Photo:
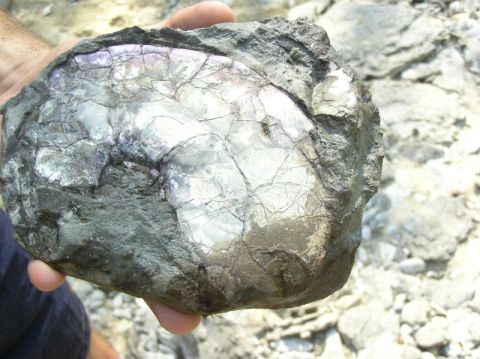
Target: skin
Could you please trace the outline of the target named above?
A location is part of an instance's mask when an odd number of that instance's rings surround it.
[[[21,89],[35,79],[44,67],[59,55],[75,46],[81,39],[75,39],[55,46],[31,33],[5,13],[0,10],[0,106],[19,93]],[[179,11],[163,22],[149,27],[150,28],[167,27],[178,28],[186,30],[209,26],[218,23],[235,21],[232,10],[224,4],[218,1],[206,1]],[[181,313],[160,303],[147,302],[161,325],[167,330],[176,335],[182,335],[192,331],[200,324],[201,316]],[[54,290],[64,283],[65,277],[61,273],[57,272],[44,263],[38,260],[32,260],[28,267],[28,275],[33,285],[38,289],[46,292]],[[113,351],[105,340],[97,333],[92,331],[89,355],[89,359],[102,358],[118,358],[118,354]],[[2,119],[0,115],[0,136],[2,127]]]

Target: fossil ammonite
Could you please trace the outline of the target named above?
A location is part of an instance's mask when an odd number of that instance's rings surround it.
[[[146,31],[134,27],[83,42],[48,66],[39,78],[4,106],[1,179],[3,196],[18,239],[30,252],[62,272],[141,297],[163,302],[185,312],[212,313],[241,308],[277,308],[297,305],[325,297],[343,285],[349,276],[356,249],[361,241],[361,218],[364,205],[376,190],[380,179],[382,151],[378,112],[368,92],[330,46],[324,31],[303,19],[293,23],[277,18],[259,22],[220,25],[193,31],[167,29]]]

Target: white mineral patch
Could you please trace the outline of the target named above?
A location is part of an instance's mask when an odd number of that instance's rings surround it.
[[[315,115],[323,114],[328,115],[339,116],[354,115],[354,111],[356,107],[357,98],[352,85],[352,78],[347,75],[342,69],[331,69],[324,81],[318,84],[313,91],[312,102],[312,107]]]
[[[109,123],[109,109],[92,101],[88,101],[78,105],[77,112],[78,120],[83,123],[89,132],[91,138],[96,142],[113,144],[112,134],[113,134],[112,128]]]
[[[70,70],[55,70],[51,79],[52,92],[66,85],[72,88],[72,111],[81,128],[85,129],[89,137],[64,148],[41,147],[37,154],[36,171],[51,182],[66,186],[96,185],[105,162],[99,161],[94,144],[108,148],[114,141],[122,153],[132,161],[149,162],[163,177],[167,201],[176,209],[180,228],[186,237],[206,250],[228,246],[233,241],[242,239],[250,229],[274,225],[283,220],[303,222],[322,213],[322,188],[317,175],[311,164],[314,152],[310,134],[316,127],[313,123],[286,93],[275,87],[243,64],[221,56],[210,56],[196,51],[152,46],[125,45],[111,47],[96,54],[79,55],[65,67],[85,67],[81,76],[69,79]],[[319,98],[327,99],[334,95],[345,99],[345,106],[352,105],[348,95],[350,78],[338,71],[331,74],[330,86],[317,90]],[[92,69],[90,62],[97,65],[104,73]],[[103,75],[103,81],[93,81]]]
[[[43,147],[38,150],[35,165],[35,169],[38,174],[45,178],[51,183],[57,183],[62,186],[67,187],[75,186],[78,187],[86,187],[97,186],[101,171],[103,167],[106,163],[107,157],[104,153],[98,151],[94,143],[88,140],[81,140],[63,149],[55,147]]]

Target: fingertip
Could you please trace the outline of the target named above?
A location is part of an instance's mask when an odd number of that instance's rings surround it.
[[[216,19],[216,23],[230,22],[234,22],[236,19],[233,11],[230,6],[221,1],[205,1],[198,4],[199,10],[198,8],[199,13],[205,16],[209,16],[214,19]]]
[[[179,312],[174,309],[159,303],[146,302],[149,306],[159,322],[165,329],[173,334],[178,335],[184,335],[189,333],[196,329],[199,325],[202,319],[201,315],[195,314],[187,314]]]
[[[53,269],[45,263],[39,260],[32,260],[29,264],[27,269],[28,275],[33,286],[34,286],[41,291],[48,292],[52,291],[56,289],[63,284],[65,280],[65,276],[58,272]]]
[[[162,25],[167,27],[178,28],[185,30],[207,27],[215,24],[235,21],[235,17],[232,9],[227,5],[220,1],[205,1],[186,8],[179,11],[166,20]]]

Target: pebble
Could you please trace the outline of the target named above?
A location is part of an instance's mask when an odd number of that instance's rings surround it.
[[[399,329],[399,322],[397,316],[393,313],[386,311],[380,303],[373,302],[368,305],[362,305],[349,309],[340,316],[337,327],[339,332],[345,340],[357,349],[361,349],[365,347],[369,341],[374,340],[377,336],[387,334],[393,337],[398,337]]]
[[[400,312],[403,308],[407,300],[407,295],[404,293],[399,293],[395,298],[393,307],[396,312]]]
[[[411,334],[412,334],[413,330],[412,327],[407,324],[402,324],[400,328],[400,337],[401,343],[414,346],[416,345],[416,343],[414,339]]]
[[[322,359],[344,359],[345,355],[340,336],[335,328],[330,328],[325,334],[325,340],[324,349],[322,353]]]
[[[426,323],[428,319],[428,314],[430,310],[430,304],[428,300],[423,298],[419,299],[415,299],[406,304],[403,309],[401,313],[401,321],[408,324],[412,326],[418,325],[422,325]]]
[[[428,352],[423,352],[422,354],[421,352],[420,359],[437,359],[432,353]]]
[[[411,258],[403,260],[399,265],[400,270],[404,273],[411,274],[418,274],[424,272],[426,268],[426,264],[425,261],[420,258],[414,257],[415,258]]]
[[[54,7],[53,3],[48,4],[45,8],[44,6],[44,9],[42,11],[42,15],[44,16],[48,16],[52,14],[53,10],[53,5]]]
[[[425,349],[429,349],[446,345],[448,341],[446,334],[448,326],[447,320],[443,317],[434,317],[426,325],[422,327],[415,333],[414,337],[419,347]]]

